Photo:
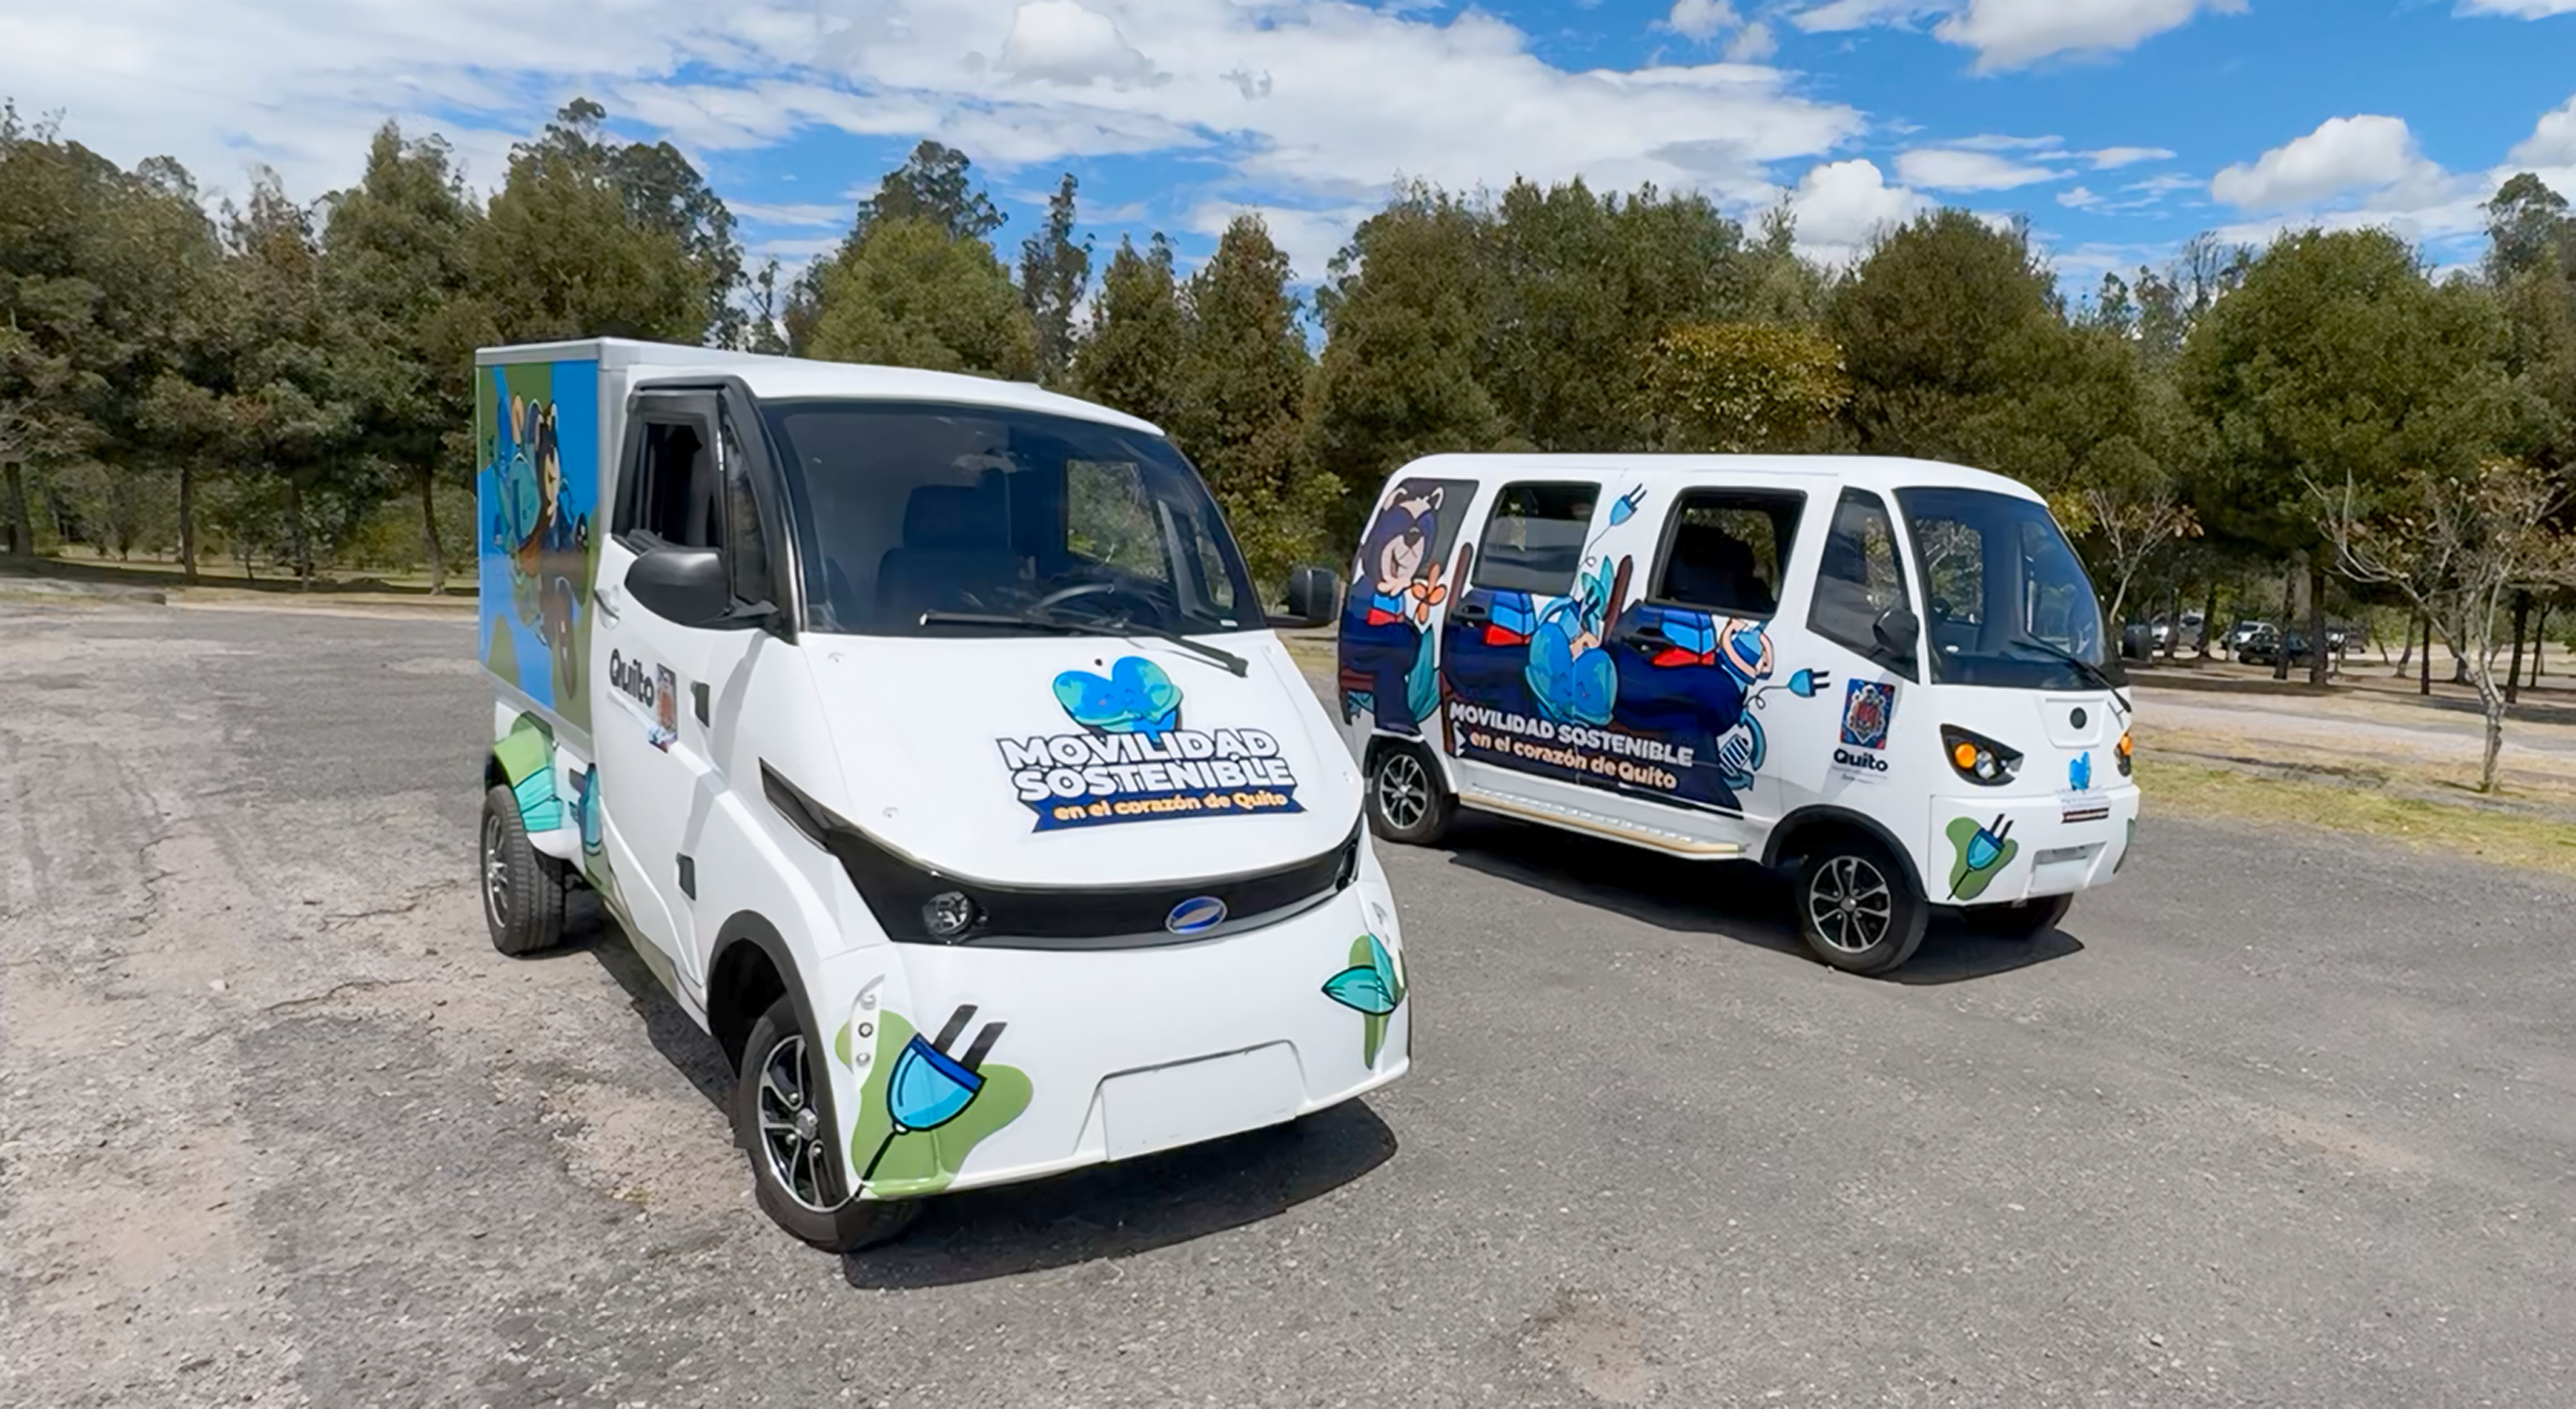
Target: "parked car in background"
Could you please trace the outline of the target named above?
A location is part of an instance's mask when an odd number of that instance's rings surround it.
[[[2276,628],[2268,623],[2249,620],[2238,620],[2222,640],[2223,653],[2227,655],[2240,655],[2248,641],[2258,634],[2275,632]]]
[[[2197,611],[2189,611],[2180,616],[2178,632],[2173,620],[2160,616],[2152,623],[2151,638],[2155,650],[2164,650],[2170,645],[2174,650],[2196,649],[2203,634],[2205,623],[2203,614]]]
[[[2283,638],[2275,629],[2265,625],[2247,638],[2237,651],[2237,659],[2246,664],[2275,665],[2284,649]],[[2304,662],[2310,652],[2309,642],[2303,633],[2293,632],[2287,636],[2286,646],[2289,662],[2294,665]]]

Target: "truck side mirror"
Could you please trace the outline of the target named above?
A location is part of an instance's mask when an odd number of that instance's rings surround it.
[[[1287,592],[1287,615],[1271,619],[1270,625],[1286,627],[1315,627],[1332,623],[1338,614],[1342,584],[1337,574],[1325,568],[1314,566],[1300,566],[1291,572]]]
[[[732,607],[731,588],[723,559],[718,549],[663,545],[651,548],[631,564],[625,578],[626,587],[637,603],[652,613],[681,626],[707,628],[723,625]]]

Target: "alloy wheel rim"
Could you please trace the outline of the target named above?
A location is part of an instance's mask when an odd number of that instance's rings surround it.
[[[1817,872],[1808,894],[1808,908],[1812,929],[1827,947],[1844,954],[1863,954],[1883,943],[1892,926],[1894,909],[1892,888],[1875,865],[1856,856],[1836,856]]]
[[[506,925],[509,920],[510,887],[501,820],[497,815],[489,815],[484,821],[482,842],[483,888],[488,914],[497,925]]]
[[[789,1199],[811,1212],[829,1212],[831,1207],[824,1190],[825,1146],[819,1107],[808,1098],[813,1090],[804,1037],[797,1035],[781,1039],[762,1060],[758,1083],[758,1122],[762,1150],[769,1174]]]
[[[1428,783],[1420,764],[1410,753],[1394,753],[1380,766],[1377,786],[1380,811],[1396,829],[1409,831],[1419,824],[1428,811]]]

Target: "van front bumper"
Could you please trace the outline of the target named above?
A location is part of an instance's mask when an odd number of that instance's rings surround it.
[[[1926,895],[1934,904],[1963,906],[2005,904],[2071,894],[2108,882],[2124,862],[2134,840],[2141,792],[2132,784],[2077,794],[2007,797],[1956,794],[1934,798],[1924,850]]]
[[[1019,1181],[1289,1121],[1396,1080],[1409,1068],[1411,1016],[1393,902],[1371,856],[1359,880],[1324,905],[1274,925],[1209,941],[1127,950],[1077,952],[883,943],[849,951],[828,964],[814,1006],[829,1051],[835,1115],[861,1197],[903,1198]]]

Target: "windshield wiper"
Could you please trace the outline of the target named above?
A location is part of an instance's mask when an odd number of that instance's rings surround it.
[[[933,610],[922,613],[917,620],[922,625],[963,625],[1039,631],[1075,635],[1132,635],[1162,640],[1205,657],[1241,678],[1248,673],[1248,662],[1240,656],[1180,634],[1136,623],[1124,616],[1112,618],[1069,618],[1050,613],[1023,612],[1019,614],[971,613]]]
[[[2017,634],[2008,638],[2006,644],[2036,650],[2071,666],[2094,684],[2110,693],[2124,717],[2134,712],[2131,702],[2120,693],[2120,687],[2105,670],[2063,648],[2031,636]]]

